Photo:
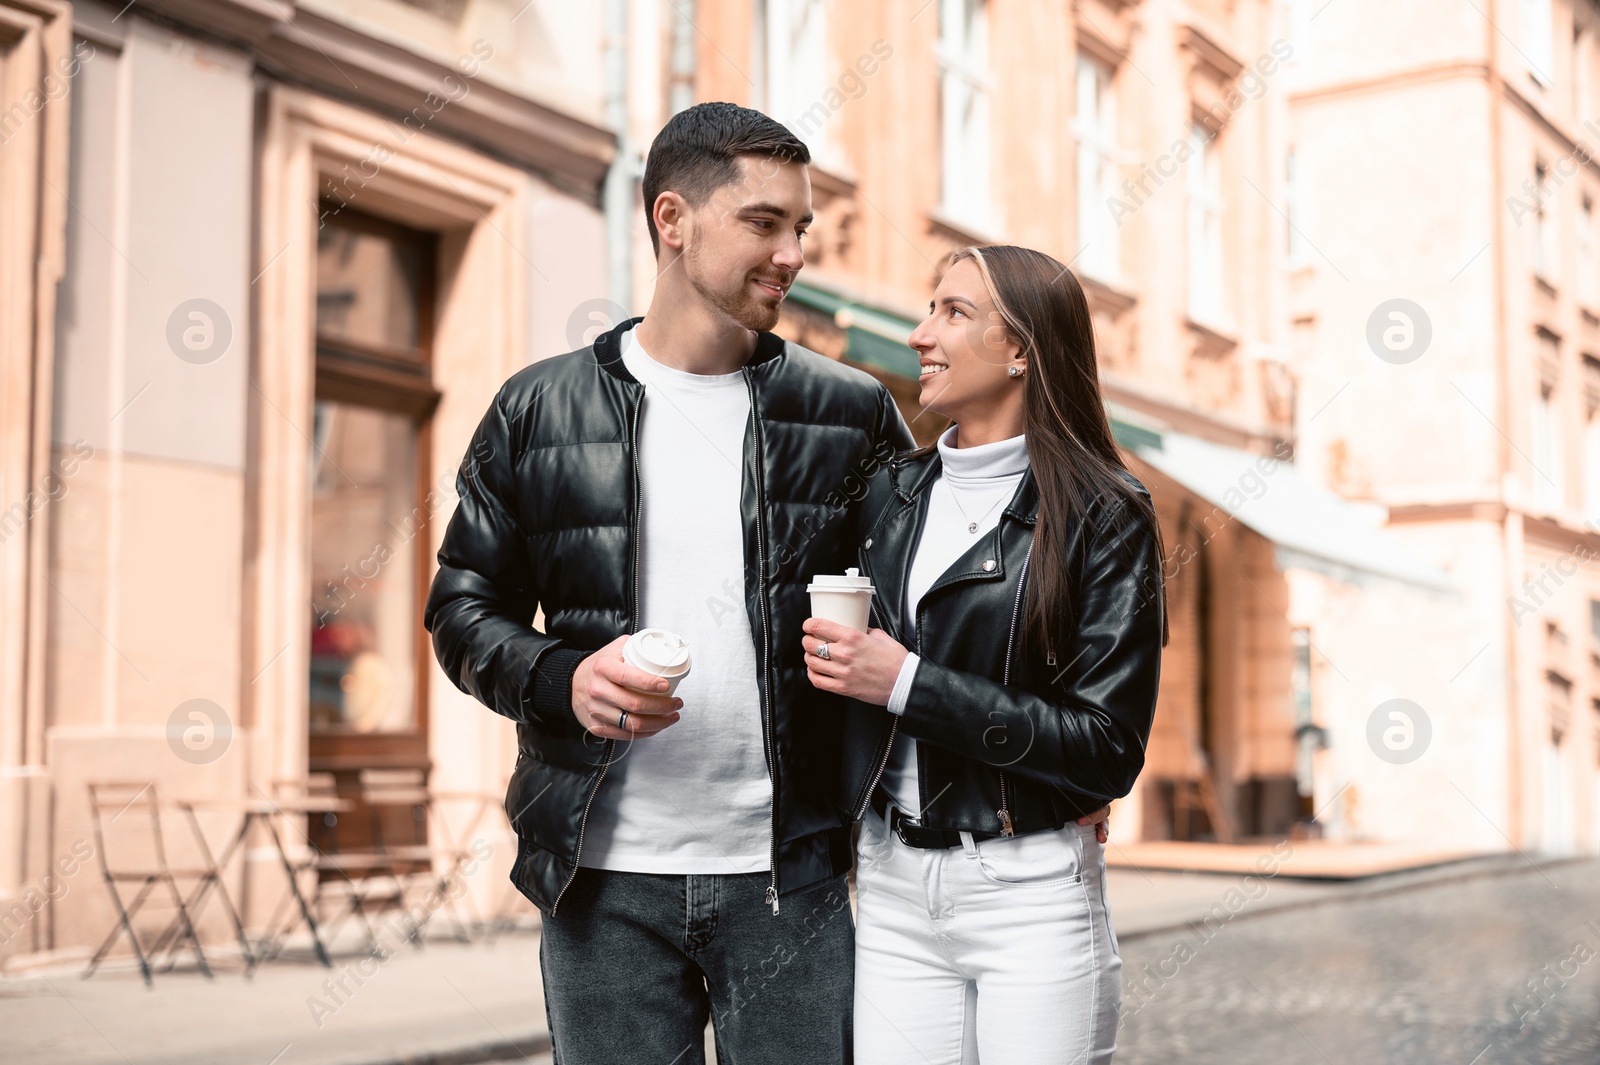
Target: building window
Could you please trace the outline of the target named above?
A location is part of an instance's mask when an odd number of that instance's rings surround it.
[[[1305,222],[1302,181],[1299,171],[1296,149],[1290,148],[1286,155],[1285,170],[1286,200],[1286,255],[1288,265],[1292,268],[1302,265],[1306,257],[1306,244],[1303,234]]]
[[[1553,83],[1553,37],[1552,0],[1521,0],[1521,44],[1519,49],[1528,65],[1529,73],[1538,85],[1547,86]]]
[[[1564,749],[1564,740],[1570,728],[1573,685],[1568,678],[1552,669],[1546,672],[1548,685],[1549,743],[1545,748],[1541,775],[1544,785],[1543,849],[1548,853],[1559,855],[1570,853],[1573,842],[1573,782]]]
[[[1536,203],[1535,224],[1532,235],[1533,244],[1532,251],[1533,268],[1536,277],[1554,285],[1556,264],[1556,246],[1553,209],[1554,189],[1549,187],[1549,169],[1542,163],[1535,163],[1534,174]]]
[[[837,140],[830,121],[834,112],[826,100],[830,62],[826,0],[756,0],[758,84],[765,98],[758,104],[806,143],[816,161],[827,164],[837,152]]]
[[[1584,469],[1584,517],[1591,522],[1600,523],[1600,411],[1592,411],[1585,423],[1582,461]]]
[[[1583,358],[1584,403],[1585,415],[1580,461],[1583,477],[1583,516],[1590,523],[1600,523],[1600,359],[1586,354]]]
[[[1594,227],[1594,203],[1589,194],[1583,194],[1575,235],[1578,248],[1578,300],[1584,307],[1594,308],[1600,305],[1600,261],[1597,261]]]
[[[1089,274],[1108,280],[1116,280],[1120,275],[1120,249],[1119,230],[1108,207],[1117,194],[1115,97],[1112,82],[1113,72],[1109,64],[1079,52],[1076,68],[1076,112],[1073,130],[1077,143],[1078,219],[1079,262]]]
[[[1591,35],[1580,27],[1575,27],[1573,35],[1572,59],[1573,77],[1573,114],[1580,124],[1586,123],[1593,117],[1592,96],[1594,88],[1590,53]]]
[[[1306,58],[1310,45],[1311,20],[1322,5],[1311,0],[1288,0],[1288,42],[1291,48],[1290,62],[1302,60]]]
[[[311,576],[310,721],[314,757],[352,753],[326,744],[344,737],[371,734],[417,734],[423,727],[419,706],[426,660],[419,637],[426,568],[425,447],[428,419],[437,397],[430,380],[434,284],[435,237],[346,209],[331,214],[317,235],[316,390],[311,432],[310,471]]]
[[[1546,512],[1557,510],[1565,505],[1564,478],[1564,457],[1561,445],[1560,420],[1554,381],[1547,378],[1539,382],[1532,416],[1534,497],[1538,506]],[[1541,331],[1539,338],[1541,367],[1558,366],[1559,351],[1556,337]]]
[[[1600,765],[1600,699],[1593,699],[1591,703],[1591,730],[1594,743],[1593,752],[1597,765]],[[1591,603],[1591,606],[1600,605]]]
[[[944,214],[983,231],[992,231],[995,227],[990,181],[991,153],[987,11],[986,0],[940,0],[940,22],[937,58],[940,82],[941,126],[941,203]]]
[[[1188,312],[1191,319],[1208,324],[1220,324],[1226,321],[1226,310],[1223,304],[1223,256],[1220,154],[1215,138],[1205,126],[1195,121],[1190,127],[1191,154],[1186,164],[1188,260]]]

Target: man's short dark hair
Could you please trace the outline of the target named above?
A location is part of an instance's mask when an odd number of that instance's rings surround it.
[[[653,206],[663,191],[675,191],[694,207],[702,206],[713,192],[739,179],[737,157],[744,155],[764,156],[802,164],[810,164],[810,149],[786,127],[759,111],[726,102],[708,102],[692,106],[671,117],[650,146],[643,178],[643,196],[648,230],[654,250],[659,255],[659,236],[653,216]]]

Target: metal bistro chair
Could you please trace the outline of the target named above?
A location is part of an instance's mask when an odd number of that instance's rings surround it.
[[[420,947],[422,930],[440,908],[448,907],[455,922],[455,939],[468,942],[468,925],[462,916],[449,886],[471,854],[454,840],[426,784],[426,771],[420,768],[374,769],[360,771],[361,801],[370,814],[373,848],[383,859],[382,875],[387,876],[395,891],[387,900],[406,918],[408,937]],[[444,904],[427,909],[420,921],[413,921],[408,902],[419,890],[439,891]]]
[[[345,848],[339,840],[339,813],[350,809],[350,804],[338,796],[335,777],[329,773],[311,773],[300,779],[274,781],[273,799],[284,804],[286,810],[299,808],[312,819],[309,827],[298,818],[296,834],[305,844],[304,856],[291,861],[284,850],[286,867],[293,882],[292,894],[281,899],[268,923],[272,954],[281,950],[284,939],[300,920],[305,920],[319,958],[323,958],[346,922],[356,920],[363,931],[367,951],[377,953],[379,944],[370,918],[374,901],[381,907],[389,890],[373,878],[375,872],[382,873],[388,861],[370,848]],[[314,879],[309,893],[300,893],[297,878],[308,874]],[[298,903],[305,903],[299,914],[293,908]]]
[[[457,924],[456,939],[468,941],[473,930],[492,937],[494,917],[486,919],[481,915],[470,890],[461,891],[459,900],[449,893],[452,882],[458,881],[469,864],[477,868],[473,844],[491,809],[501,805],[498,795],[481,791],[432,791],[433,834],[429,838],[435,858],[438,888],[447,895]],[[456,907],[457,901],[466,912],[466,921]]]
[[[194,926],[191,902],[197,903],[214,890],[232,923],[248,968],[255,964],[244,929],[192,814],[189,819],[203,864],[175,868],[168,861],[156,785],[149,781],[102,781],[87,784],[98,863],[119,919],[88,963],[83,978],[93,974],[120,936],[127,935],[146,985],[153,986],[152,963],[161,951],[166,950],[168,972],[176,965],[178,952],[186,945],[194,952],[199,970],[209,978],[213,975]],[[155,901],[163,891],[176,911],[170,923],[146,951],[133,924],[144,905]],[[130,812],[135,817],[115,833],[116,857],[108,845],[108,829]],[[138,885],[131,901],[124,901],[121,885]],[[188,903],[177,881],[181,880],[193,883]]]

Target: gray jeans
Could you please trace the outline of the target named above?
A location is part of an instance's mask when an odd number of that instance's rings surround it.
[[[545,915],[539,952],[556,1065],[704,1065],[704,1029],[710,1013],[721,1065],[849,1063],[852,1059],[854,930],[845,875],[781,898],[777,917],[764,899],[768,875],[661,875],[580,868],[556,916]]]

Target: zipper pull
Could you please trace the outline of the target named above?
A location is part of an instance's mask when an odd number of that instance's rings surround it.
[[[779,909],[778,894],[775,886],[769,886],[766,891],[765,901],[771,905],[774,917],[779,914]]]
[[[1002,825],[1002,835],[1008,837],[1015,835],[1012,820],[1008,812],[1004,807],[996,811]]]

